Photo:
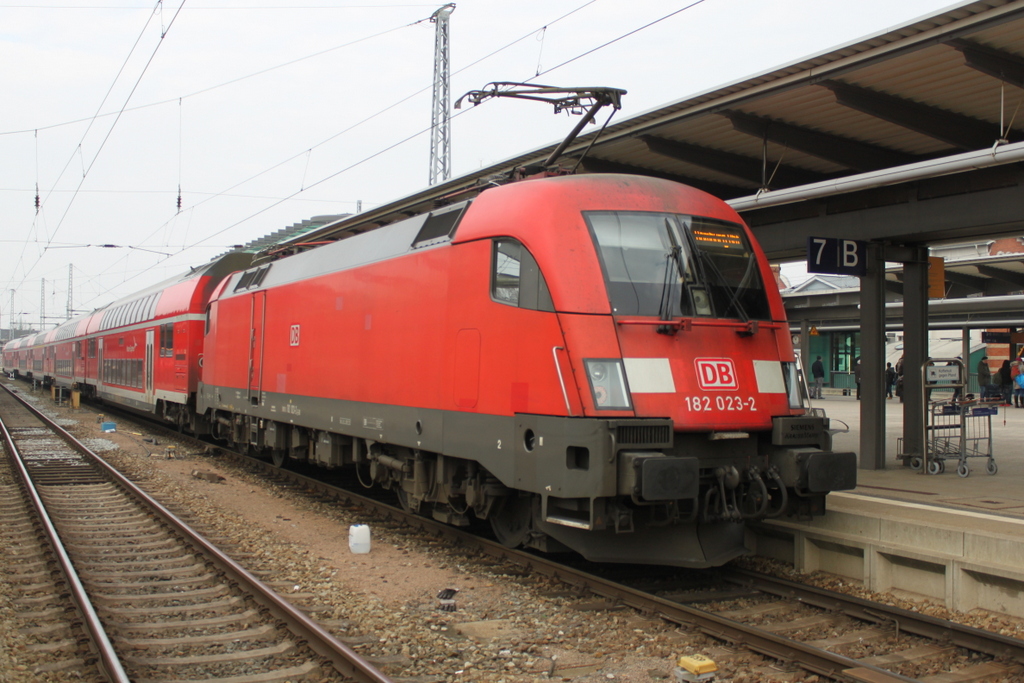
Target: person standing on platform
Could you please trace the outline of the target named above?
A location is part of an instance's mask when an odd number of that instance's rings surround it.
[[[886,363],[885,377],[886,399],[893,399],[893,393],[897,379],[897,374],[891,362]]]
[[[992,377],[991,370],[987,362],[988,356],[983,356],[976,367],[981,400],[987,399],[991,392],[990,386],[992,382]]]
[[[1019,408],[1024,406],[1024,387],[1020,378],[1024,373],[1024,355],[1016,359],[1011,365],[1011,375],[1013,399],[1014,406]]]
[[[1013,382],[1011,374],[1011,365],[1009,360],[1004,360],[998,372],[999,384],[1004,406],[1009,407],[1011,398]]]
[[[902,404],[904,401],[904,356],[902,354],[895,367],[897,377],[896,382],[896,389],[895,393],[899,398]]]
[[[815,396],[812,397],[818,399],[823,399],[823,387],[825,375],[824,367],[822,362],[822,358],[819,354],[811,367],[811,371],[814,382],[814,390]]]
[[[857,357],[855,361],[854,368],[854,376],[856,384],[856,396],[857,400],[861,400],[861,362],[860,357]]]

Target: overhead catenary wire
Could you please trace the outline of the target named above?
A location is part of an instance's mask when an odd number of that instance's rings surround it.
[[[182,113],[182,99],[179,97],[178,138],[178,190],[176,206],[178,214],[182,208],[182,143],[183,134]]]
[[[204,203],[222,196],[240,196],[228,194],[233,190],[281,167],[355,129],[429,90],[431,86],[426,86],[398,100],[306,149],[287,158],[233,185],[221,192],[213,193],[188,208],[193,209]],[[460,68],[453,73],[458,74],[504,51],[536,34],[536,30],[532,30]],[[220,234],[227,230],[247,221],[288,200],[294,200],[299,193],[292,193],[276,202],[216,233]],[[569,17],[590,5],[594,4],[597,0],[589,0],[549,22],[546,26],[550,26]],[[144,243],[164,228],[171,221],[165,221],[141,242]],[[352,166],[348,170],[383,153],[378,152]],[[421,131],[396,144],[411,140],[424,132]],[[303,176],[303,191],[321,183],[321,181],[306,187]],[[407,25],[410,26],[428,20],[424,19]],[[393,146],[383,151],[389,151]]]
[[[427,133],[430,129],[423,129],[390,144],[358,161],[352,163],[343,168],[307,185],[305,181],[301,183],[302,189],[277,200],[222,229],[197,241],[186,245],[172,255],[158,260],[157,264],[191,249],[201,247],[214,238],[249,220],[258,216],[303,192],[353,169],[419,136]],[[275,165],[201,201],[201,203],[215,197],[231,195],[231,191],[255,178],[276,168],[298,156],[310,154],[312,150],[374,118],[429,89],[426,87],[407,97],[403,98],[315,145],[304,149],[299,153]],[[557,65],[541,71],[542,76],[615,43],[625,38],[676,15],[685,10],[700,4],[704,1],[699,0],[683,8],[675,11],[585,51]],[[508,47],[537,34],[538,28],[511,42],[506,46],[497,49],[466,66],[459,69],[456,73],[480,62]],[[592,4],[596,0],[590,0],[556,20],[560,20]],[[141,271],[115,286],[119,286],[141,275]],[[549,22],[544,26],[549,26],[556,22]],[[144,244],[146,239],[139,243]],[[197,204],[189,208],[194,208]]]
[[[310,189],[359,166],[379,156],[428,132],[431,128],[427,127],[400,140],[344,168],[321,179],[286,197],[282,198],[246,217],[213,233],[193,244],[192,246],[198,246],[207,240],[220,235],[257,216],[277,206],[303,191]],[[597,50],[617,42],[623,38],[636,33],[641,30],[657,24],[685,10],[700,4],[705,0],[698,0],[686,7],[668,14],[637,29],[632,30],[621,36],[605,43],[582,54],[584,55],[591,54]],[[595,0],[590,1],[559,18],[559,20],[564,18],[588,5],[592,4]],[[528,37],[535,34],[536,30],[531,32],[513,42],[498,50],[499,51]],[[452,116],[454,118],[472,110],[464,110]],[[424,88],[410,96],[411,97],[427,90],[429,88]],[[574,58],[561,63],[564,65],[576,60]],[[181,253],[188,248],[184,248],[179,253]],[[494,55],[496,51],[487,56]],[[404,101],[409,98],[405,98],[399,102]],[[481,60],[477,60],[474,64]],[[469,66],[459,70],[460,71]]]
[[[57,224],[54,228],[53,233],[47,236],[47,243],[51,242],[56,235],[74,202],[76,196],[88,174],[89,170],[98,158],[124,110],[124,109],[137,87],[156,54],[166,35],[165,31],[153,51],[149,60],[136,80],[135,84],[131,90],[115,120],[111,125],[106,135],[101,143],[88,167],[84,167],[84,160],[83,163],[83,174],[74,193],[68,203],[63,214]],[[148,27],[156,13],[156,6],[150,15],[147,21],[117,73],[114,79],[103,98],[99,106],[100,109],[106,101],[127,65],[132,55],[139,44]],[[94,115],[76,148],[76,152],[81,153],[81,146],[96,117]],[[39,262],[40,256],[24,272],[22,276],[22,283],[26,280]],[[66,170],[71,161],[75,157],[74,153],[54,182],[54,188]],[[182,0],[181,4],[167,27],[168,31],[184,5],[185,0]],[[20,266],[24,257],[24,248],[17,265]],[[42,249],[45,253],[46,246]],[[45,198],[42,203],[46,204]]]
[[[374,34],[370,36],[364,37],[354,41],[350,41],[342,45],[333,47],[326,50],[322,50],[316,53],[299,58],[274,67],[267,68],[245,76],[234,79],[225,83],[220,84],[216,86],[212,86],[192,93],[188,95],[180,96],[179,100],[189,97],[195,96],[209,91],[218,88],[238,82],[242,80],[263,74],[304,60],[312,58],[343,47],[360,43],[378,36],[393,32],[394,31],[412,26],[423,23],[429,20],[429,17],[425,17],[420,19],[413,22],[407,22],[402,24],[401,26],[393,27],[384,31]],[[22,280],[27,279],[31,272],[35,267],[41,257],[41,254],[32,265],[26,270]],[[126,107],[128,100],[126,100],[125,104],[117,114],[118,118],[120,118],[120,115],[126,112],[136,110],[143,107],[134,108],[130,109]],[[228,189],[228,191],[245,183],[254,178],[258,177],[263,174],[261,173],[250,177],[244,181],[235,185]],[[167,221],[158,228],[145,239],[150,239],[154,235],[165,227],[170,221]],[[82,183],[80,182],[78,186],[75,190],[72,197],[72,201],[78,194],[82,188]],[[275,168],[276,168],[291,160],[291,158],[264,171],[265,172],[269,172]],[[202,200],[204,202],[221,195],[223,193],[217,193],[215,194],[209,195],[206,199]],[[83,169],[83,181],[87,174],[87,170],[84,163],[84,157],[82,161]],[[19,256],[18,266],[20,266],[24,260],[24,248],[20,257]],[[98,114],[91,119],[80,119],[75,122],[87,121],[91,121],[90,122],[99,116]],[[177,11],[171,21],[172,25],[174,20],[177,17],[181,10],[181,6],[179,6],[178,13]],[[76,147],[76,152],[81,156],[81,142],[77,148]],[[152,18],[156,11],[153,12],[147,22],[147,28],[152,19]],[[171,99],[172,100],[167,100],[154,104],[164,104],[168,102],[172,102],[175,100]],[[161,41],[166,34],[166,30],[169,30],[170,26],[169,24],[161,37]],[[318,144],[324,144],[338,135],[335,135],[327,140]],[[13,274],[8,283],[8,284],[12,284],[14,280]],[[58,181],[63,174],[66,170],[66,165],[65,168],[58,177]],[[117,119],[111,127],[112,132],[114,125],[116,125]],[[109,136],[110,132],[109,131],[106,139],[105,137],[104,144]],[[155,54],[155,50],[153,55],[150,59],[150,64],[152,61],[152,59]],[[66,208],[64,215],[65,217],[67,214],[67,210]],[[140,40],[136,39],[136,46]],[[58,230],[54,229],[54,236]],[[142,33],[145,34],[145,26]],[[47,127],[41,126],[44,130]],[[156,106],[154,105],[144,105],[147,106]],[[95,161],[96,157],[94,157],[93,164]],[[121,70],[123,71],[124,67],[123,65]],[[136,82],[136,87],[138,86],[138,82]],[[119,75],[120,75],[121,71],[118,71]],[[109,89],[107,95],[109,97]],[[70,209],[70,201],[68,207]],[[183,0],[182,7],[184,4],[184,0]],[[17,266],[14,270],[17,271]],[[133,52],[135,48],[133,45]],[[147,69],[149,65],[147,62]],[[134,94],[134,87],[132,91]],[[131,96],[129,94],[129,101]],[[53,235],[49,238],[52,239]],[[105,102],[106,98],[105,96],[104,100]],[[99,153],[97,152],[97,158]],[[44,254],[45,252],[45,246],[44,248]],[[112,84],[111,88],[114,86]],[[347,131],[342,131],[343,133]],[[63,221],[63,216],[61,220]],[[126,61],[127,64],[127,58]],[[140,77],[141,80],[141,74]],[[91,169],[91,163],[90,166]]]
[[[46,195],[47,196],[38,203],[36,214],[38,216],[56,185],[60,180],[74,161],[77,156],[82,164],[83,180],[85,173],[85,165],[81,158],[82,147],[82,143],[92,126],[104,104],[110,95],[125,69],[128,65],[128,62],[151,23],[156,12],[156,6],[146,19],[141,31],[139,33],[116,75],[100,101],[95,114],[89,119],[81,120],[89,122],[86,129],[72,153],[56,178],[53,182],[53,185]],[[12,286],[14,279],[14,272],[25,263],[25,247],[23,247],[22,252],[19,253],[10,279],[7,284]],[[26,269],[22,281],[17,286],[23,285],[28,278],[29,275],[39,262],[40,255],[33,264]],[[41,126],[32,132],[36,135],[37,145],[37,156],[38,150],[39,129],[45,129],[45,127]],[[39,225],[35,222],[33,225],[38,234]],[[36,167],[38,168],[38,155]],[[48,240],[54,236],[48,236]]]
[[[125,101],[100,144],[89,165],[84,172],[82,180],[79,184],[79,189],[96,162],[114,130],[129,101],[134,94],[153,61],[168,32],[183,8],[186,0],[182,0],[178,8],[160,37],[149,58],[127,96]],[[51,239],[59,231],[76,197],[77,191],[68,203],[62,216],[55,227]],[[158,4],[162,5],[162,0]]]
[[[27,134],[35,130],[46,130],[68,126],[91,121],[120,113],[128,113],[140,111],[144,109],[171,104],[178,100],[189,99],[201,95],[291,66],[344,48],[353,46],[428,21],[428,17],[413,22],[409,22],[366,36],[353,40],[241,76],[176,97],[125,108],[118,112],[97,113],[91,117],[80,118],[47,125],[42,125],[35,129],[21,129],[6,131],[0,131],[0,136]]]

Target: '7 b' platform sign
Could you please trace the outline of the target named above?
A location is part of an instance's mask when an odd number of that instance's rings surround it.
[[[843,275],[864,276],[866,272],[866,259],[867,243],[863,241],[844,239],[808,237],[807,271],[813,273],[822,273]]]

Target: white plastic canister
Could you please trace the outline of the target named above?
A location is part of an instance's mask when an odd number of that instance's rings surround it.
[[[365,554],[370,552],[371,540],[370,529],[368,525],[364,524],[356,524],[350,526],[349,533],[349,545],[351,553],[360,554]]]

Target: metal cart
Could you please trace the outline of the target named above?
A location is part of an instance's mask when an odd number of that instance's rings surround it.
[[[991,417],[998,414],[998,408],[993,405],[986,405],[971,401],[960,403],[934,402],[929,404],[926,415],[925,436],[928,474],[942,474],[945,470],[947,460],[957,460],[956,471],[959,476],[966,477],[970,475],[969,458],[987,458],[986,468],[987,474],[994,475],[999,471],[993,456]],[[920,469],[926,464],[919,455],[900,455],[912,469]]]

